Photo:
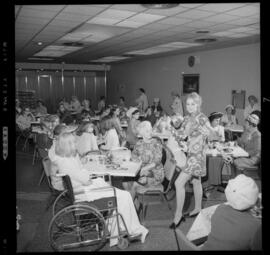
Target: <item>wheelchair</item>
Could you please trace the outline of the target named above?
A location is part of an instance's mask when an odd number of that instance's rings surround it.
[[[129,234],[124,220],[121,214],[118,213],[117,206],[116,192],[114,187],[107,187],[97,189],[99,190],[105,189],[103,190],[113,189],[114,195],[115,196],[98,199],[91,202],[83,201],[77,202],[75,199],[71,182],[70,177],[67,175],[62,176],[65,189],[65,191],[60,194],[54,203],[53,212],[53,217],[50,222],[48,230],[48,236],[51,247],[56,251],[99,251],[106,243],[107,239],[114,238],[118,238],[118,248],[122,250],[127,248],[129,245],[129,241],[133,238]],[[116,225],[118,229],[118,236],[112,236],[108,228],[110,219],[116,217]],[[120,220],[121,218],[125,231],[120,230]],[[65,203],[60,203],[65,198],[66,206]],[[63,208],[58,209],[60,204]]]

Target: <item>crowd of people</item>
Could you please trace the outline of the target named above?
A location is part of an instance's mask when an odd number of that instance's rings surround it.
[[[135,234],[140,234],[143,243],[149,231],[140,224],[136,211],[138,205],[135,199],[138,190],[162,184],[165,178],[162,160],[162,142],[152,137],[153,130],[163,131],[167,130],[170,134],[168,145],[175,156],[176,164],[181,170],[175,182],[176,198],[176,208],[173,220],[169,227],[175,229],[188,217],[194,217],[199,214],[202,209],[202,200],[203,192],[201,178],[206,176],[206,149],[208,142],[213,141],[225,142],[225,128],[238,124],[234,105],[226,105],[224,114],[220,112],[212,112],[208,117],[201,111],[202,99],[200,95],[194,92],[187,95],[185,105],[176,91],[172,92],[172,102],[170,106],[172,112],[171,116],[163,109],[160,98],[154,98],[153,104],[149,106],[149,102],[145,89],[139,88],[139,96],[131,107],[127,108],[125,98],[121,95],[118,105],[107,105],[105,97],[101,95],[97,111],[93,110],[90,100],[84,99],[81,103],[76,96],[72,96],[70,104],[64,99],[60,101],[56,115],[49,114],[42,100],[38,100],[36,109],[31,112],[28,106],[22,109],[18,100],[16,102],[16,122],[21,130],[31,130],[31,123],[39,116],[41,120],[41,126],[47,136],[45,150],[52,163],[52,182],[56,189],[63,189],[61,181],[55,173],[69,174],[74,190],[93,185],[95,181],[89,179],[89,172],[85,170],[81,162],[85,154],[90,151],[107,151],[126,146],[131,152],[131,159],[142,161],[142,166],[138,178],[133,180],[123,180],[123,190],[117,188],[118,208],[124,219],[130,233]],[[237,138],[237,143],[249,153],[249,157],[235,159],[229,155],[223,155],[225,162],[238,170],[232,171],[236,174],[232,178],[241,172],[246,167],[254,166],[260,164],[261,144],[261,136],[258,126],[260,122],[260,116],[256,97],[250,95],[248,99],[250,103],[245,110],[245,123],[243,135]],[[195,204],[193,210],[187,213],[183,212],[185,200],[185,188],[187,181],[193,185]],[[125,129],[122,124],[126,122]],[[104,186],[108,185],[104,181]]]

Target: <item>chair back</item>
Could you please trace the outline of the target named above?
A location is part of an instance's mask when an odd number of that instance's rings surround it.
[[[70,201],[72,205],[73,203],[74,205],[75,199],[73,189],[70,177],[69,175],[66,175],[62,176],[64,188],[65,188],[67,192],[66,195]]]
[[[54,189],[52,184],[51,181],[51,162],[49,158],[48,157],[44,157],[42,160],[43,169],[45,173],[50,189]]]

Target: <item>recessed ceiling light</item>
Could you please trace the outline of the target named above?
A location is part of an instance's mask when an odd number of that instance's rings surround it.
[[[194,40],[195,42],[204,43],[208,43],[217,41],[217,39],[215,38],[201,38]]]
[[[44,44],[41,42],[37,42],[37,46],[38,44],[40,46]]]
[[[206,30],[198,30],[200,31],[196,31],[196,33],[205,34],[210,32]]]

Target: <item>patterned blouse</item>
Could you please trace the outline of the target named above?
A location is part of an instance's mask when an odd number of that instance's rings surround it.
[[[187,164],[182,170],[186,173],[197,177],[201,177],[206,175],[206,153],[205,155],[206,140],[210,132],[209,128],[207,127],[207,123],[210,125],[208,118],[203,113],[199,113],[195,116],[190,116],[188,115],[184,117],[184,120],[179,130],[172,129],[172,133],[179,145],[180,145],[182,141],[187,139],[187,145],[188,149],[187,154]]]
[[[143,140],[139,140],[135,145],[134,149],[132,152],[132,160],[141,160],[142,162],[142,167],[148,164],[155,163],[155,167],[147,171],[142,172],[141,170],[140,174],[141,176],[144,175],[148,176],[147,177],[147,181],[146,185],[148,186],[152,186],[156,185],[161,184],[164,179],[164,170],[163,166],[161,162],[162,158],[162,146],[158,140],[154,139],[150,139],[152,140],[148,143],[144,142]]]

